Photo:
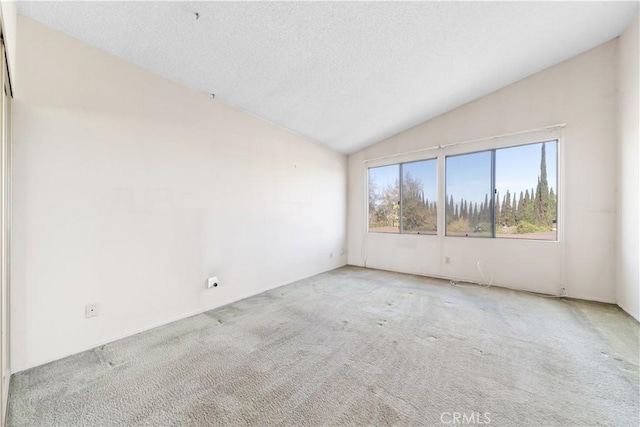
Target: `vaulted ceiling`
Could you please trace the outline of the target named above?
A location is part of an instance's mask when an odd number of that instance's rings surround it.
[[[351,153],[537,72],[618,36],[638,10],[638,2],[303,2],[296,3],[229,2],[19,2],[20,13],[179,83],[210,93],[226,102],[344,153]]]

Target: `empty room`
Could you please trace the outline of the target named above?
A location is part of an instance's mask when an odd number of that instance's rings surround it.
[[[0,1],[2,100],[0,104],[0,353],[2,426],[459,426],[638,426],[640,422],[640,42],[639,1],[535,2],[469,1],[379,2],[49,1]]]

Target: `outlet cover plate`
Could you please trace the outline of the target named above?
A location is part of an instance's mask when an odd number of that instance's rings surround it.
[[[97,317],[99,314],[99,308],[97,303],[93,303],[95,304],[87,304],[85,308],[85,318],[90,318]]]
[[[218,286],[219,284],[217,276],[213,276],[215,277],[209,277],[207,280],[207,288],[210,289]]]

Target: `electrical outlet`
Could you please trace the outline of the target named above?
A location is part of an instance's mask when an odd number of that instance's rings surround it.
[[[568,295],[568,293],[565,287],[564,286],[560,286],[560,294],[559,296],[563,297],[567,297]]]
[[[451,260],[450,257],[445,257],[445,264],[451,264]]]
[[[93,303],[95,304],[87,304],[85,307],[85,318],[90,318],[97,317],[99,314],[99,308],[97,303]]]
[[[214,288],[219,286],[219,284],[218,277],[216,276],[212,277],[207,278],[207,282],[206,287],[209,289]]]

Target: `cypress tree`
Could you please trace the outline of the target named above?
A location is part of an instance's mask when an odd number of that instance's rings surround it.
[[[504,198],[502,213],[502,220],[505,225],[508,226],[512,225],[512,210],[511,195],[508,189]]]
[[[448,203],[447,201],[446,208],[446,216],[448,224],[452,219],[453,221],[454,210],[453,197],[451,194]]]
[[[502,218],[501,206],[500,201],[500,196],[498,192],[496,192],[495,197],[495,206],[494,210],[495,220],[495,224],[501,224]]]
[[[550,217],[551,221],[556,220],[557,220],[557,198],[554,192],[553,188],[551,188],[550,191],[549,195],[550,213]]]
[[[549,202],[549,190],[547,178],[546,161],[546,151],[545,144],[543,142],[541,150],[540,176],[538,180],[538,185],[536,191],[534,211],[534,217],[536,225],[547,227],[551,225]]]
[[[530,207],[531,209],[531,200],[529,191],[528,188],[525,192],[523,201],[523,205],[521,210],[520,219],[522,221],[531,222]]]
[[[517,207],[516,222],[520,221],[524,218],[526,206],[524,194],[521,190]]]
[[[475,226],[477,226],[480,221],[480,210],[479,210],[477,202],[474,205],[474,210],[473,217]]]
[[[535,223],[535,212],[536,196],[535,191],[532,187],[531,192],[531,202],[529,208],[529,212],[530,218],[529,222],[533,224]]]
[[[488,194],[485,194],[484,206],[481,210],[481,221],[484,222],[490,222],[490,207],[489,198]]]

